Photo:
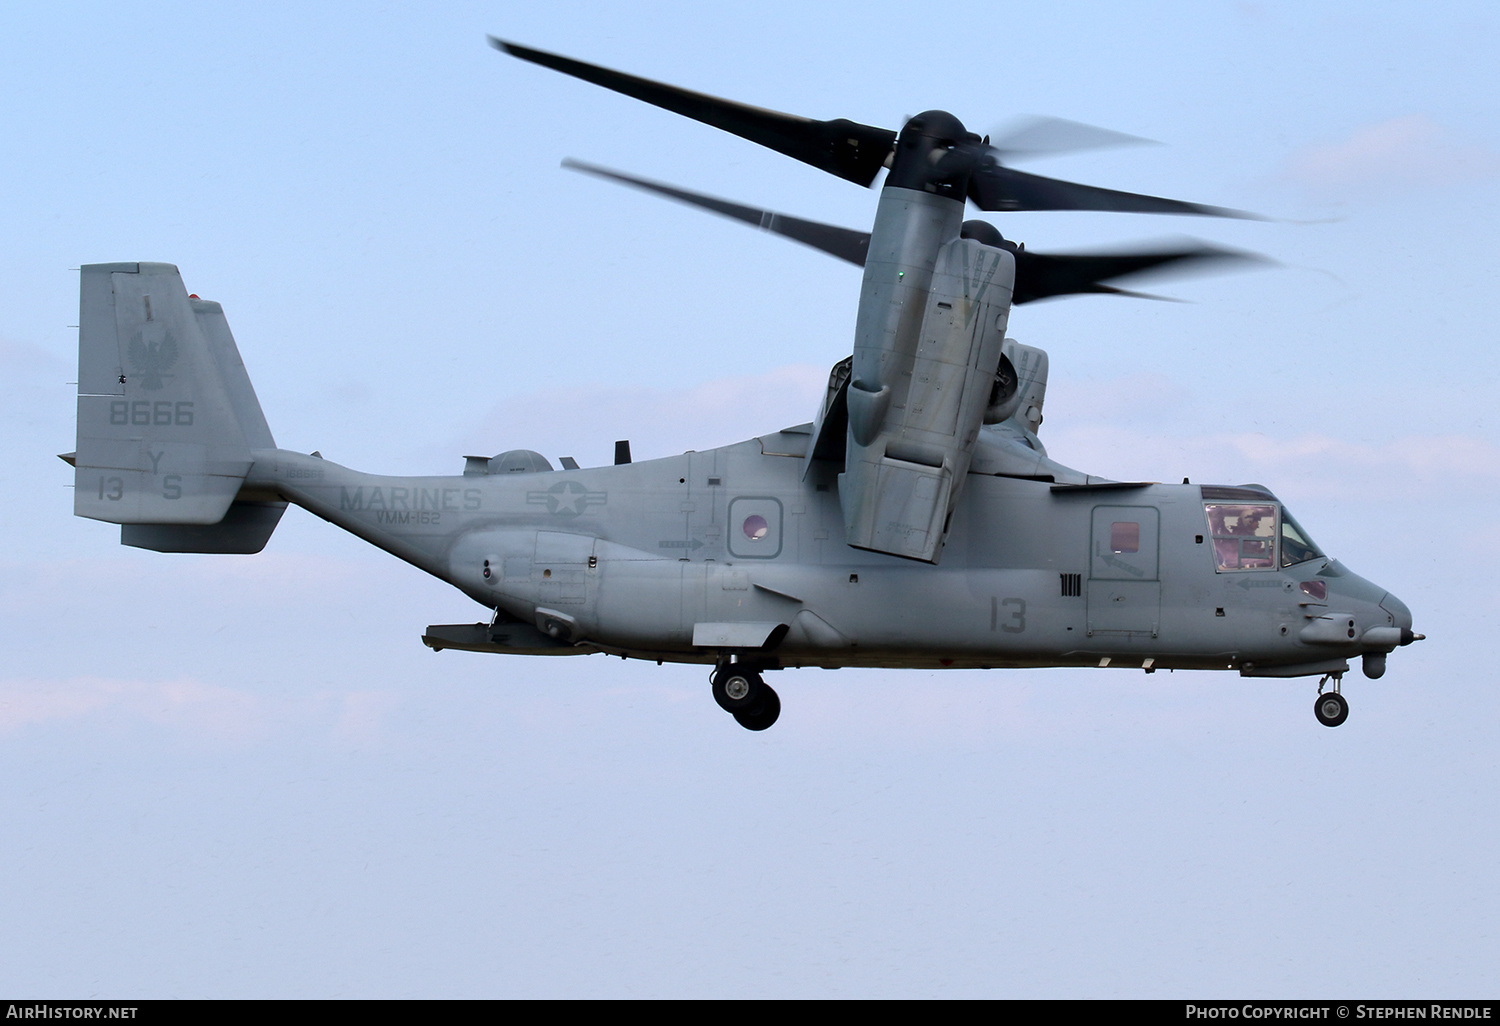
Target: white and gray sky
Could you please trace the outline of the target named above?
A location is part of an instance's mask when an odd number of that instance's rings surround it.
[[[0,510],[0,993],[110,996],[1489,996],[1500,981],[1496,642],[1500,431],[1495,406],[1500,16],[1491,3],[1058,3],[959,8],[769,0],[761,3],[43,4],[10,16],[0,42],[5,139],[0,363],[10,500]],[[1430,640],[1394,654],[1384,680],[1347,677],[1351,719],[1332,732],[1312,719],[1313,684],[1195,673],[798,671],[778,677],[783,719],[763,735],[742,731],[710,701],[702,668],[431,653],[417,640],[425,624],[475,620],[480,610],[458,593],[296,509],[259,557],[165,556],[119,547],[115,528],[70,516],[75,362],[78,264],[116,259],[176,262],[190,290],[223,303],[278,442],[372,472],[459,472],[462,454],[528,447],[597,465],[627,436],[640,459],[713,446],[810,418],[827,366],[849,352],[859,272],[815,252],[557,167],[569,155],[804,217],[865,227],[876,195],[702,126],[494,52],[486,33],[765,107],[894,127],[915,111],[942,106],[981,132],[1033,112],[1098,124],[1168,144],[1054,158],[1027,167],[1094,184],[1256,210],[1279,220],[1257,223],[1079,214],[1006,215],[999,227],[1037,250],[1061,250],[1188,233],[1274,257],[1276,268],[1159,286],[1190,305],[1089,298],[1018,308],[1010,332],[1052,356],[1045,440],[1061,462],[1116,478],[1268,483],[1328,552],[1405,599]]]

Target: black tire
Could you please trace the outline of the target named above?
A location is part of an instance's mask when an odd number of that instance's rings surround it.
[[[749,711],[735,713],[734,717],[739,724],[746,729],[754,731],[762,731],[773,725],[779,717],[781,710],[779,695],[770,687],[762,683],[760,688],[762,697],[758,706]]]
[[[1348,716],[1349,707],[1347,702],[1340,693],[1330,692],[1318,696],[1315,702],[1314,711],[1319,722],[1328,727],[1336,727],[1344,723]]]
[[[712,688],[714,699],[725,711],[735,714],[754,711],[763,700],[763,692],[767,690],[759,674],[751,671],[733,668],[714,672],[712,680]]]

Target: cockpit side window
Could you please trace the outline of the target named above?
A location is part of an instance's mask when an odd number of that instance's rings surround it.
[[[1275,567],[1275,545],[1277,534],[1277,508],[1274,504],[1206,503],[1205,507],[1218,571],[1270,569]]]
[[[1295,521],[1289,513],[1283,509],[1281,527],[1281,566],[1286,567],[1313,559],[1324,557],[1324,554]]]

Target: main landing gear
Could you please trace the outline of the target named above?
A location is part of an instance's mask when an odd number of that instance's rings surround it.
[[[1349,705],[1340,692],[1341,674],[1333,674],[1324,677],[1319,685],[1319,693],[1315,701],[1314,711],[1319,722],[1328,727],[1336,727],[1344,723],[1348,716]],[[1325,694],[1322,687],[1332,677],[1334,690]]]
[[[779,696],[769,685],[765,684],[759,673],[740,664],[726,663],[717,667],[711,678],[712,690],[715,701],[735,718],[740,725],[752,731],[765,730],[776,722],[781,710]]]

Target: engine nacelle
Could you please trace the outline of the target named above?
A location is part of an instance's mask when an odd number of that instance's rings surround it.
[[[891,366],[878,386],[855,378],[848,386],[849,444],[839,490],[846,526],[846,541],[852,546],[936,563],[947,531],[948,516],[964,484],[977,435],[994,397],[1014,283],[1015,261],[1010,251],[957,237],[939,250],[914,352],[902,366]]]

